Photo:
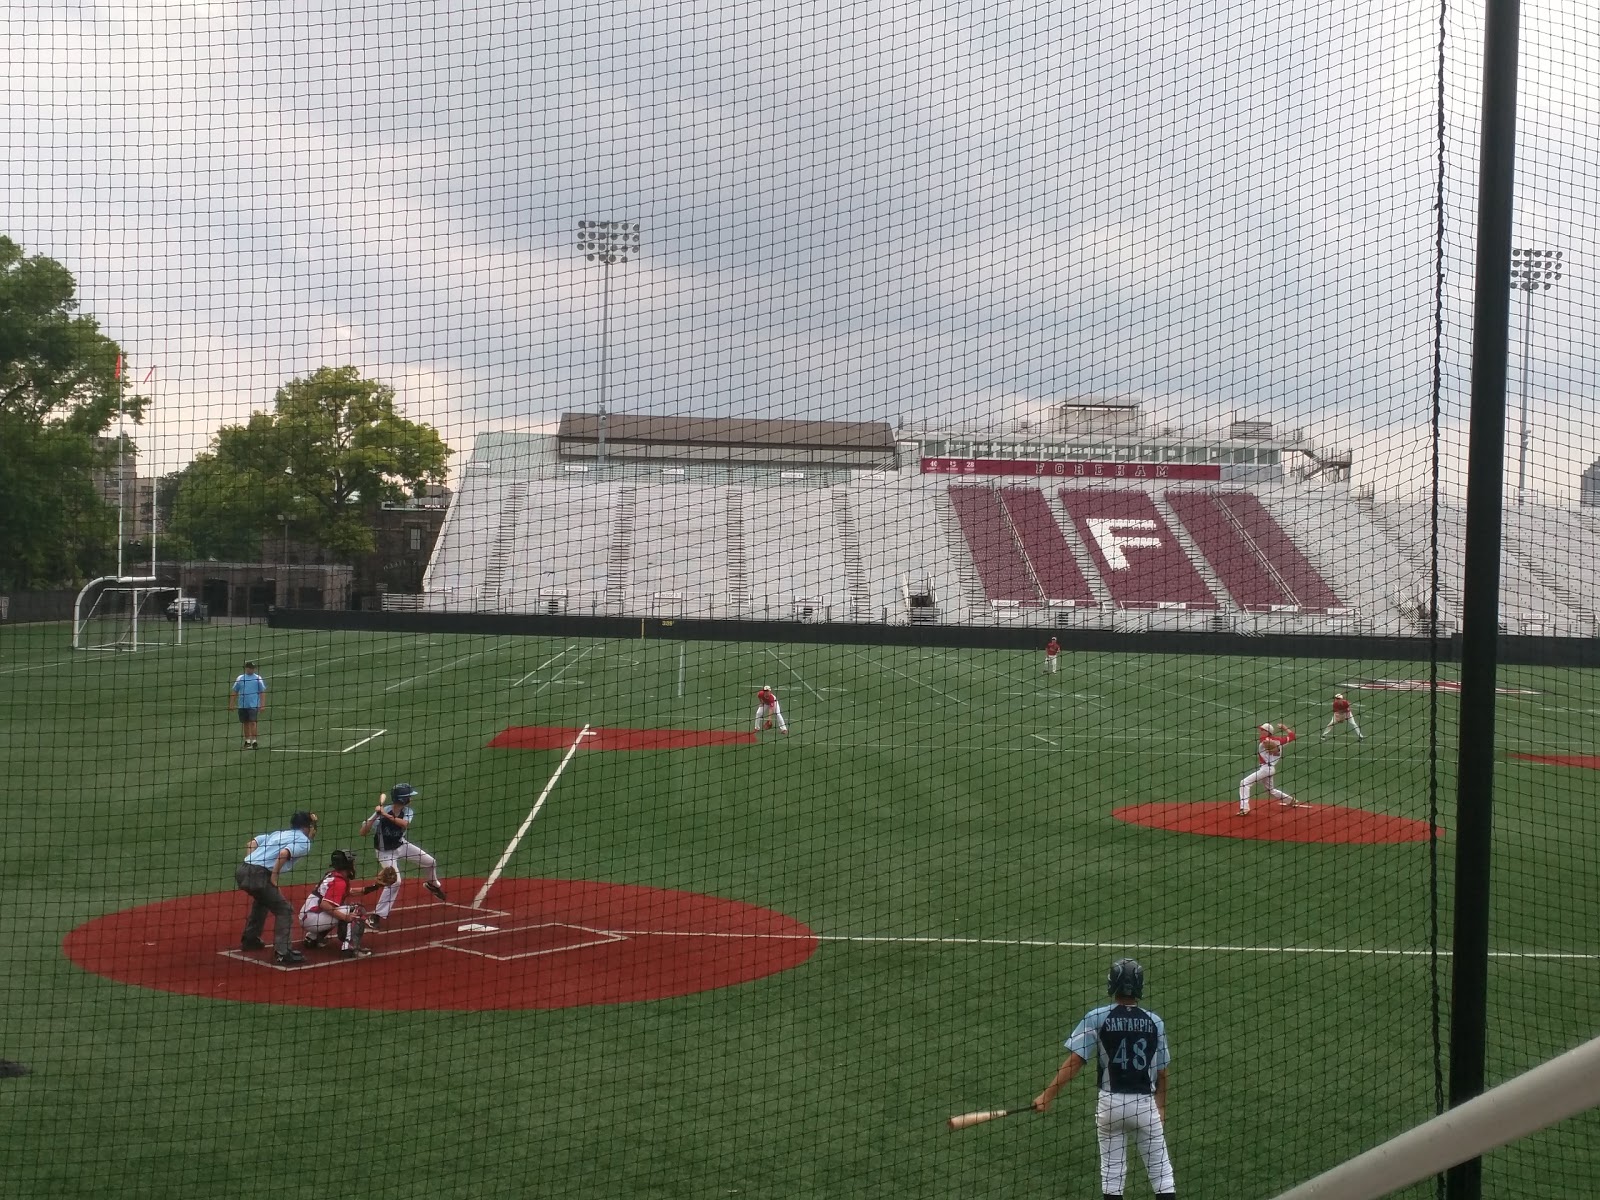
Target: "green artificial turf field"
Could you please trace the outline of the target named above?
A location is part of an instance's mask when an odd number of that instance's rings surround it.
[[[0,1177],[5,1195],[91,1197],[982,1197],[1098,1195],[1090,1079],[1069,1086],[1053,1111],[947,1134],[948,1114],[1027,1103],[1050,1080],[1076,1018],[1100,1001],[1109,960],[1136,954],[1174,1045],[1168,1135],[1183,1197],[1264,1197],[1433,1114],[1428,844],[1307,844],[1164,832],[1115,819],[1118,807],[1151,803],[1232,804],[1263,719],[1296,727],[1279,779],[1305,803],[1426,820],[1430,695],[1358,684],[1427,678],[1427,664],[1069,653],[1053,677],[1035,652],[300,632],[221,624],[191,628],[183,648],[75,655],[58,625],[0,631],[0,774],[3,778],[0,1057],[28,1064],[31,1075],[0,1081]],[[313,883],[330,848],[351,844],[378,792],[406,779],[422,790],[414,839],[438,857],[445,881],[487,876],[566,753],[487,747],[508,726],[747,731],[760,683],[777,688],[793,733],[748,745],[574,754],[506,868],[506,879],[590,880],[702,893],[781,911],[821,938],[806,963],[747,983],[646,1002],[548,1009],[401,1012],[242,1003],[130,986],[86,972],[63,955],[62,940],[79,924],[136,905],[228,890],[245,841],[305,806],[322,814],[316,851],[291,879]],[[1506,668],[1500,710],[1489,1077],[1497,1081],[1593,1035],[1600,1020],[1600,837],[1596,770],[1513,760],[1509,754],[1594,754],[1600,701],[1592,671]],[[1489,1159],[1487,1195],[1600,1195],[1592,1113]],[[1450,938],[1455,696],[1439,695],[1441,937]],[[271,688],[258,752],[242,751],[225,696],[243,658],[254,657]],[[1346,691],[1368,736],[1317,740],[1334,690]],[[204,948],[234,946],[247,901],[231,896]],[[1443,1018],[1448,1026],[1449,960],[1440,961]],[[442,967],[417,955],[417,988]],[[1136,1163],[1127,1195],[1149,1194]]]

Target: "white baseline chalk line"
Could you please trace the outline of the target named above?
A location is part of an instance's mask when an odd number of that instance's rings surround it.
[[[587,722],[579,733],[538,797],[531,810],[474,898],[471,905],[473,909],[481,908],[486,897],[530,827],[566,767],[586,737],[598,735],[591,733],[591,727]]]
[[[820,934],[606,929],[595,931],[627,937],[657,936],[757,940],[809,940],[842,943],[971,946],[982,947],[1152,951],[1358,957],[1427,957],[1435,953],[1427,949],[1360,948],[1141,943],[937,936]],[[1587,961],[1600,960],[1600,953],[1541,951],[1489,951],[1489,958],[1515,960],[1525,959]],[[1452,957],[1453,951],[1441,950],[1436,953],[1443,958]]]
[[[372,741],[386,733],[387,729],[379,729],[368,736],[342,749],[339,753],[348,753]]]

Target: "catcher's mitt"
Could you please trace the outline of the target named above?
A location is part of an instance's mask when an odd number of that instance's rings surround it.
[[[380,889],[398,883],[399,875],[397,869],[391,865],[386,865],[381,869],[373,883],[366,886],[362,889],[362,894],[369,894]]]

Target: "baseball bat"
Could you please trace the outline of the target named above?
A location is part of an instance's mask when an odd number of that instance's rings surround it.
[[[951,1132],[970,1127],[974,1125],[1001,1118],[1035,1111],[1031,1105],[1005,1110],[979,1111],[952,1116],[947,1120],[948,1127]]]

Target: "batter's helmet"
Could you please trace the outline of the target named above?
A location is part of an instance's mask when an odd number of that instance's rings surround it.
[[[353,876],[356,872],[356,865],[353,853],[347,849],[340,848],[333,850],[330,859],[330,867],[334,870],[347,873]]]
[[[403,802],[420,795],[420,792],[408,783],[396,783],[392,789],[390,794],[392,801]]]
[[[1136,999],[1141,998],[1144,985],[1144,969],[1139,962],[1131,958],[1120,958],[1112,964],[1107,977],[1107,994],[1114,997],[1127,996]]]

